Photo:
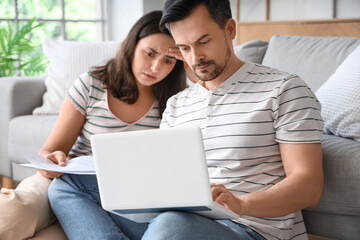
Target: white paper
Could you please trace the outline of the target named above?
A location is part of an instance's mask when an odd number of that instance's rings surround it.
[[[52,171],[65,173],[78,174],[96,174],[93,158],[92,156],[84,156],[78,157],[71,159],[66,162],[66,166],[60,166],[48,159],[44,158],[38,154],[33,153],[29,152],[23,152],[23,154],[30,164],[19,164],[23,166]]]

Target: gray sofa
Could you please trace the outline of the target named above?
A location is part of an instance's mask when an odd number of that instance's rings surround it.
[[[0,107],[0,129],[1,133],[0,138],[0,175],[9,177],[16,181],[20,181],[26,177],[32,175],[36,170],[23,167],[18,164],[26,162],[20,151],[22,146],[30,149],[39,150],[46,139],[54,124],[57,117],[56,115],[42,116],[35,116],[31,114],[34,108],[41,105],[42,101],[42,97],[46,89],[44,83],[45,77],[4,77],[0,79],[0,87],[3,92],[0,96],[0,101],[3,103]]]
[[[303,214],[308,232],[312,234],[337,239],[360,239],[360,233],[360,142],[351,139],[324,133],[323,146],[323,155],[325,182],[322,198],[318,206],[303,210]],[[38,151],[46,139],[56,120],[56,115],[32,115],[33,109],[41,104],[42,96],[45,91],[44,78],[25,77],[23,78],[6,78],[0,79],[0,89],[2,89],[0,111],[0,142],[0,174],[11,177],[17,181],[21,180],[35,171],[23,167],[18,164],[27,162],[21,154],[20,149],[25,147],[34,151]],[[343,61],[360,43],[360,38],[323,37],[275,36],[268,42],[256,40],[235,47],[235,52],[241,59],[262,64],[292,73],[298,74],[310,87],[315,92],[331,76]]]

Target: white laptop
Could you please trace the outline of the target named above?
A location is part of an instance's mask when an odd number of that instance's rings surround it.
[[[198,127],[179,128],[147,130],[93,135],[91,141],[102,206],[106,210],[137,222],[147,222],[160,213],[168,210],[189,211],[214,219],[238,219],[238,215],[232,211],[213,201],[211,191],[201,131]]]

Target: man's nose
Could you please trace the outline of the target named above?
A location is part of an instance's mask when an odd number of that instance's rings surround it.
[[[194,64],[198,64],[202,59],[203,61],[204,57],[202,53],[198,50],[196,49],[192,49],[191,53],[192,55],[192,63]]]

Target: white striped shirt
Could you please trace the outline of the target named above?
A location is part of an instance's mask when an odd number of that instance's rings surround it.
[[[87,73],[83,73],[74,83],[72,87],[69,90],[67,95],[71,100],[78,111],[86,117],[86,121],[77,140],[72,149],[69,155],[75,157],[85,155],[92,155],[90,140],[91,135],[102,133],[106,133],[126,131],[142,130],[158,128],[161,120],[159,114],[157,100],[145,115],[134,123],[127,123],[116,117],[109,108],[107,96],[108,92],[105,88],[104,84],[99,80]]]
[[[320,105],[315,96],[309,88],[299,77],[260,65],[247,63],[223,83],[212,91],[207,90],[199,84],[195,84],[169,99],[160,128],[198,126],[202,129],[210,179],[214,183],[223,184],[236,196],[265,190],[282,180],[285,176],[279,148],[279,142],[290,143],[319,143],[322,139],[323,122],[320,113]],[[301,213],[297,212],[286,216],[275,218],[260,218],[248,216],[242,216],[239,221],[251,227],[268,239],[307,239],[307,236]]]

